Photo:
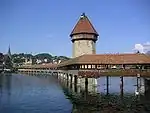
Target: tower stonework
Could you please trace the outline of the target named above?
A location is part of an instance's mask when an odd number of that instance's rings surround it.
[[[83,13],[80,17],[79,21],[78,21],[70,35],[70,36],[72,40],[73,45],[73,49],[72,52],[73,50],[72,56],[73,58],[86,54],[96,54],[96,42],[98,38],[99,35],[98,34],[89,20],[87,16]]]

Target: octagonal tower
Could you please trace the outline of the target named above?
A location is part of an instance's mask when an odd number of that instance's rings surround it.
[[[96,42],[98,38],[99,34],[98,34],[93,26],[86,15],[83,13],[80,17],[79,21],[78,21],[70,35],[70,36],[72,40],[73,46],[73,50],[72,57],[74,58],[80,56],[84,54],[96,54]]]

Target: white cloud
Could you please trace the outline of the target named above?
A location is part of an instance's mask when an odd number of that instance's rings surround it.
[[[150,51],[150,42],[148,42],[143,45],[145,52]]]
[[[141,53],[145,52],[144,51],[144,48],[142,44],[135,44],[135,46],[134,50],[139,51]]]
[[[139,51],[141,53],[148,53],[146,52],[150,51],[150,42],[147,42],[143,44],[135,44],[134,50],[137,51]]]

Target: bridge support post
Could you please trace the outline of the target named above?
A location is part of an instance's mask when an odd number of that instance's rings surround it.
[[[65,73],[62,73],[62,78],[64,81],[65,77]]]
[[[70,83],[71,80],[71,76],[72,75],[68,74],[68,79]]]
[[[63,78],[63,73],[61,73],[61,81]]]
[[[68,77],[67,78],[68,74],[68,73],[65,74],[65,78],[67,81]]]
[[[69,84],[69,77],[68,72],[66,76],[67,76],[67,88]]]
[[[62,78],[62,72],[60,72],[60,76],[59,76],[61,80]]]
[[[64,72],[62,78],[63,76],[63,80],[65,80],[65,74]]]
[[[85,78],[79,78],[80,80],[78,81],[81,81],[77,83],[80,83],[78,85],[80,86],[80,90],[85,90]]]
[[[69,76],[70,75],[66,74],[67,83],[69,80]]]
[[[106,76],[106,86],[107,96],[109,93],[109,76]]]
[[[140,79],[140,94],[144,95],[145,91],[145,80],[142,76]]]
[[[85,90],[88,91],[88,78],[86,76],[85,81]]]
[[[65,78],[65,74],[64,72],[62,78],[63,76],[63,81]]]
[[[70,87],[72,90],[72,78],[73,80],[72,74],[68,75],[70,76]]]
[[[123,76],[121,76],[120,79],[121,80],[120,83],[120,95],[122,99],[123,96],[123,83],[124,85],[123,80]]]
[[[58,76],[59,72],[56,72],[56,77],[58,80]]]
[[[70,83],[74,84],[75,80],[75,78],[73,74],[72,75],[72,82]]]
[[[85,100],[86,99],[89,91],[88,86],[88,78],[86,76],[85,81],[85,92],[84,90],[85,94],[84,92],[85,96]]]
[[[77,84],[78,82],[77,75],[74,75],[74,91],[77,92]]]
[[[140,82],[141,84],[140,79],[140,74],[137,74],[137,91],[139,94],[140,90],[140,85],[141,87]]]
[[[93,78],[94,83],[93,81],[94,85],[93,86],[94,92],[97,92],[98,91],[97,87],[98,83],[97,82],[97,78]]]
[[[76,85],[77,89],[77,92],[80,93],[81,87],[81,77],[80,79],[77,75],[77,79],[76,77],[77,81]]]
[[[78,75],[74,75],[74,84],[77,84],[78,83],[77,79],[78,81],[77,76]]]
[[[88,81],[88,90],[89,92],[93,92],[93,93],[97,92],[97,79],[95,78],[89,78],[87,79]]]
[[[58,72],[58,75],[57,77],[59,80],[60,76],[60,72]]]

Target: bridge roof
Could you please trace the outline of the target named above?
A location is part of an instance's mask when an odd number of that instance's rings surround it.
[[[71,59],[67,61],[63,62],[58,65],[58,67],[61,67],[69,65],[80,64],[105,64],[103,65],[108,64],[150,64],[150,55],[142,54],[97,54],[93,55],[84,55],[77,57],[73,59]]]
[[[49,63],[47,64],[43,64],[29,65],[25,65],[19,68],[28,68],[37,69],[40,68],[38,69],[45,68],[56,68],[57,66],[57,64],[53,64]]]
[[[91,23],[87,16],[83,13],[80,18],[79,21],[78,21],[70,35],[71,36],[77,34],[85,33],[94,34],[98,36],[98,33],[97,32]]]

